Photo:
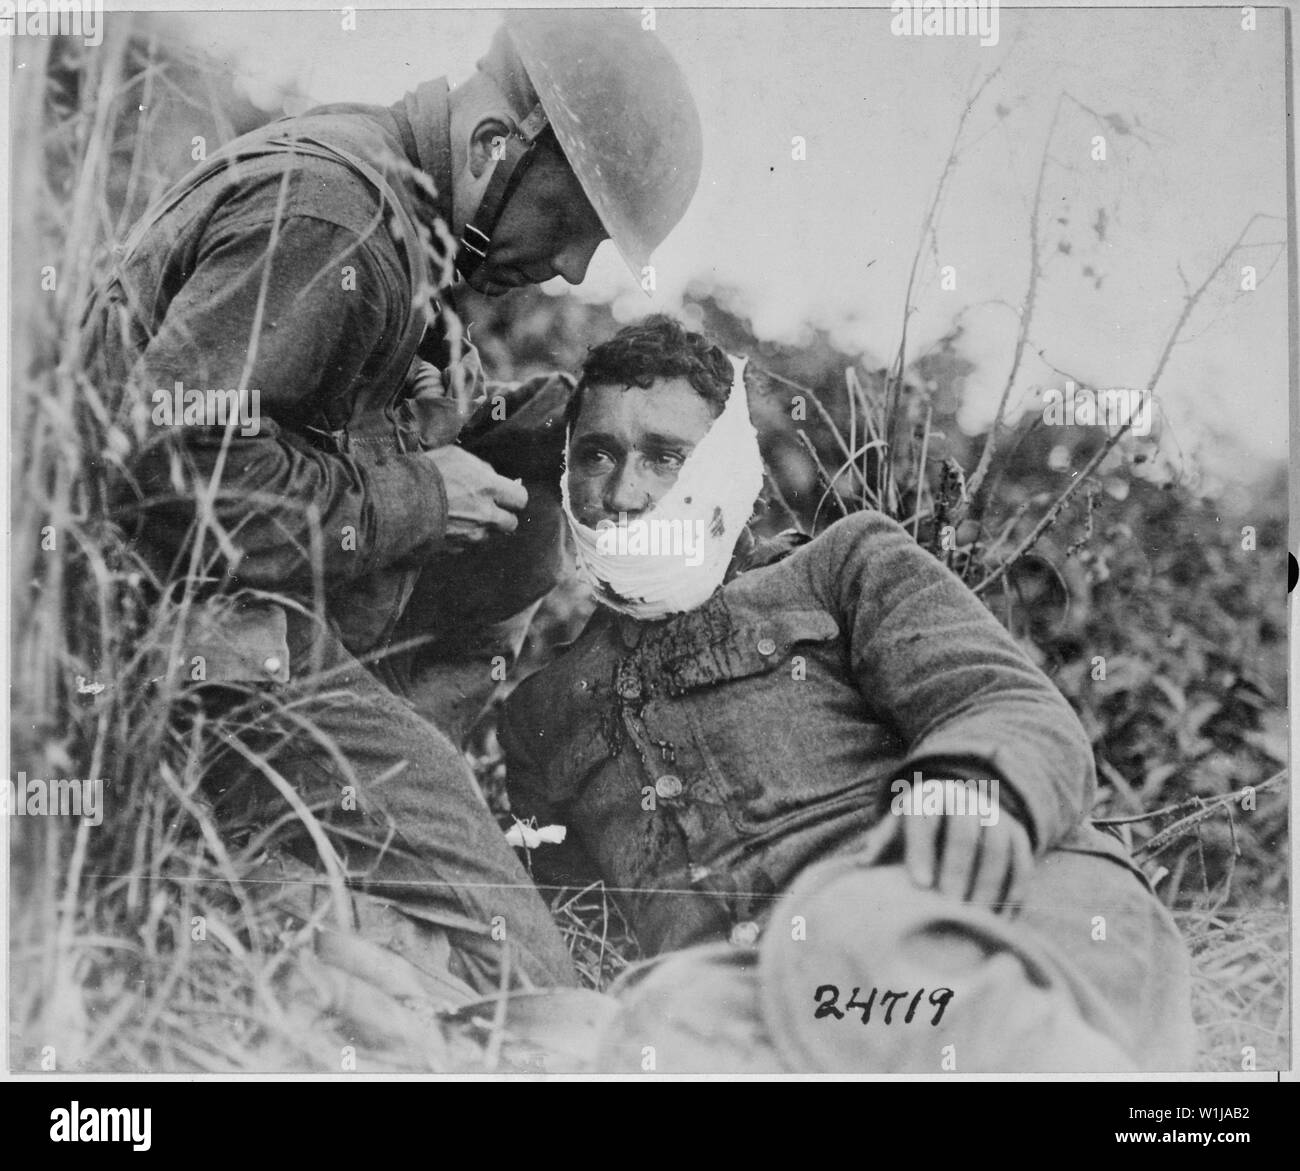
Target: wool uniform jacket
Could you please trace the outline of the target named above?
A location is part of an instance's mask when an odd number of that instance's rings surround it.
[[[1089,741],[1068,703],[964,584],[887,517],[867,511],[845,518],[780,561],[736,575],[698,610],[648,623],[601,611],[561,657],[520,684],[507,702],[502,725],[511,809],[520,818],[568,825],[570,842],[532,852],[537,879],[570,884],[601,876],[617,895],[647,953],[724,938],[739,924],[762,923],[773,901],[811,862],[858,848],[898,795],[893,782],[923,778],[998,780],[1000,813],[1022,821],[1039,856],[1060,848],[1098,854],[1131,867],[1121,842],[1085,823],[1097,786]]]
[[[348,649],[359,655],[386,642],[424,566],[440,548],[447,521],[446,496],[438,469],[419,449],[456,439],[455,431],[427,444],[402,395],[417,343],[428,357],[442,346],[441,322],[419,236],[450,220],[451,162],[446,81],[428,83],[393,107],[331,106],[251,132],[222,152],[238,160],[211,173],[140,231],[86,315],[86,368],[100,389],[131,388],[117,400],[135,414],[126,490],[114,501],[140,548],[166,581],[183,576],[200,494],[218,466],[223,468],[215,512],[230,541],[216,548],[214,575],[225,594],[269,590],[311,596],[315,565],[327,592],[329,617]],[[261,417],[255,435],[216,426],[182,426],[162,435],[139,421],[156,389],[170,394],[177,383],[199,390],[245,387],[257,391]],[[559,419],[569,380],[537,380],[508,394],[510,425],[529,434],[516,447],[536,463],[537,429],[555,438],[542,446],[551,483],[559,466]],[[554,580],[557,557],[521,569],[519,609],[546,592]],[[532,476],[537,469],[512,465],[509,437],[493,435],[493,460],[502,474]],[[312,153],[267,152],[268,142],[306,142]],[[172,458],[179,444],[188,474],[178,484]],[[381,177],[381,186],[331,152],[337,152]],[[412,178],[423,172],[437,195]],[[525,426],[514,417],[528,403]]]

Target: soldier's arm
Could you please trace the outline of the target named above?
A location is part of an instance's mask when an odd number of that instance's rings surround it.
[[[213,512],[238,555],[238,566],[224,564],[246,584],[269,588],[310,581],[314,543],[327,581],[359,577],[406,557],[440,538],[446,525],[446,501],[441,475],[432,462],[418,455],[394,455],[381,461],[316,450],[276,421],[311,421],[322,405],[341,395],[380,347],[395,344],[403,276],[349,230],[308,216],[289,216],[277,225],[267,218],[226,223],[210,232],[192,273],[173,298],[133,377],[146,405],[156,389],[170,394],[176,380],[195,390],[246,388],[258,409],[255,435],[220,426],[149,427],[151,440],[133,462],[151,540],[183,552],[208,483],[221,471]],[[319,524],[319,540],[313,543],[312,524]]]
[[[839,615],[849,635],[851,664],[865,703],[877,716],[895,725],[910,747],[899,779],[911,780],[916,771],[928,778],[997,779],[1004,794],[1003,808],[1024,824],[1039,856],[1063,838],[1091,808],[1096,784],[1092,752],[1082,725],[1064,698],[967,587],[914,541],[899,525],[877,513],[861,513],[840,522],[825,534],[821,559],[814,570],[815,586]]]

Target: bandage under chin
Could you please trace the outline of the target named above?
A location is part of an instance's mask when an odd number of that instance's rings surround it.
[[[763,468],[757,434],[750,419],[744,380],[745,360],[731,356],[734,378],[725,408],[684,462],[673,486],[652,508],[639,515],[591,528],[579,521],[572,511],[568,485],[567,450],[561,488],[563,510],[575,542],[578,574],[604,606],[638,618],[655,619],[700,607],[721,585],[736,546],[762,488]]]

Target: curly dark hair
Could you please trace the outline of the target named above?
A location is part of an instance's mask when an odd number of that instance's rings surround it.
[[[678,320],[663,314],[657,314],[624,328],[608,340],[589,349],[577,386],[566,411],[566,423],[572,425],[580,413],[583,388],[593,385],[650,388],[657,380],[683,377],[706,400],[715,418],[724,410],[733,380],[733,370],[727,354],[706,336],[687,330]]]

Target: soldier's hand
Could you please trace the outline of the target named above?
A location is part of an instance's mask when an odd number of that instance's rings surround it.
[[[407,371],[404,386],[404,393],[406,397],[424,396],[437,398],[446,394],[442,372],[434,365],[417,357]]]
[[[463,416],[468,417],[475,405],[484,400],[487,384],[486,375],[477,349],[466,342],[459,362],[443,370],[427,361],[416,358],[408,369],[404,386],[404,396],[411,398],[418,397],[447,400],[454,403]]]
[[[997,912],[1020,902],[1025,881],[1034,865],[1030,834],[1020,822],[1004,812],[994,824],[982,825],[979,818],[965,814],[920,814],[887,817],[870,835],[871,854],[878,857],[901,839],[903,862],[915,885],[924,889],[933,889],[951,898],[979,904]]]
[[[480,543],[494,533],[512,533],[518,526],[517,512],[527,505],[528,495],[522,484],[499,475],[489,464],[459,447],[447,446],[422,453],[436,464],[442,476],[446,493],[448,514],[445,538],[454,549]]]

